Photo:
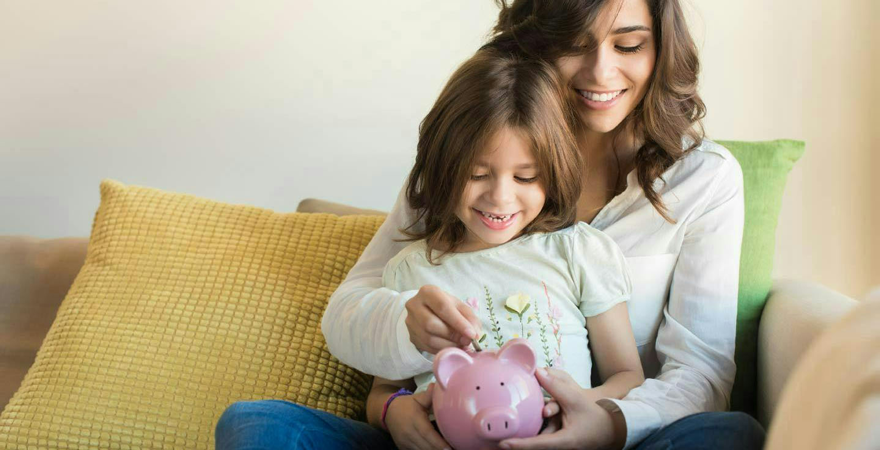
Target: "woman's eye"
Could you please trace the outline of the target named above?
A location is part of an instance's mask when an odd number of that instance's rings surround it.
[[[629,47],[625,46],[615,46],[615,48],[619,51],[623,53],[636,53],[643,49],[643,45],[641,44],[638,45]]]
[[[524,177],[515,177],[516,180],[522,183],[530,183],[534,182],[538,180],[537,176],[528,178]]]
[[[471,180],[476,181],[482,180],[486,178],[489,175],[483,174],[479,175],[473,175],[471,176]]]

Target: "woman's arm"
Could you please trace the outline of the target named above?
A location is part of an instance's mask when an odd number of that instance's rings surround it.
[[[457,299],[428,285],[421,289],[399,292],[383,287],[383,273],[385,266],[407,243],[400,229],[409,225],[414,219],[414,214],[407,204],[404,187],[392,210],[357,262],[331,297],[322,319],[321,327],[330,352],[342,362],[365,373],[391,379],[405,379],[432,370],[432,362],[421,354],[420,350],[435,352],[448,346],[469,344],[470,340],[462,335],[475,335],[481,324],[472,310]]]
[[[612,398],[621,399],[628,394],[630,390],[644,383],[644,375],[630,321],[626,303],[618,303],[606,312],[586,319],[586,324],[593,356],[596,362],[600,377],[603,381],[602,385],[589,390],[590,395],[596,400],[603,398]]]
[[[687,225],[673,277],[668,301],[665,307],[655,346],[658,359],[662,365],[660,373],[629,393],[623,400],[599,400],[601,405],[612,412],[621,411],[626,419],[626,446],[631,447],[658,429],[690,414],[727,409],[735,372],[734,355],[740,256],[744,214],[744,205],[741,170],[735,159],[726,151],[720,155],[725,160],[718,170],[706,178],[714,181],[706,191],[704,206]]]
[[[401,190],[393,209],[344,280],[330,298],[322,319],[321,328],[330,352],[342,362],[363,372],[391,379],[406,379],[423,372],[431,370],[430,362],[425,359],[410,341],[405,322],[405,304],[417,291],[398,292],[382,287],[382,275],[385,264],[405,246],[407,242],[398,242],[404,237],[399,229],[408,225],[413,217],[405,199],[405,190]]]

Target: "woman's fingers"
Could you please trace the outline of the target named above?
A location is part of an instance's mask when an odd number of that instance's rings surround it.
[[[560,412],[560,408],[559,403],[551,399],[544,407],[542,413],[545,418],[554,416]]]
[[[555,416],[549,418],[544,428],[540,432],[539,434],[548,434],[553,433],[561,429],[561,416]]]
[[[534,437],[518,439],[518,438],[501,441],[499,447],[503,449],[522,450],[539,450],[550,449],[571,448],[568,436],[565,436],[564,431],[547,434],[540,434]]]
[[[536,372],[539,383],[550,395],[558,404],[560,408],[570,412],[571,407],[576,405],[584,390],[571,377],[568,373],[560,370],[549,368],[539,368]]]

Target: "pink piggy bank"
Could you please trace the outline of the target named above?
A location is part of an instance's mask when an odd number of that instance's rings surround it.
[[[525,339],[517,338],[506,343],[498,351],[466,352],[457,348],[446,348],[436,355],[433,368],[437,383],[433,392],[433,410],[441,435],[457,450],[495,449],[501,440],[514,437],[529,437],[537,435],[542,425],[542,409],[544,405],[542,390],[535,376],[536,358],[534,351]]]

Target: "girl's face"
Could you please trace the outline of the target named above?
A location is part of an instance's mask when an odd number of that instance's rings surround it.
[[[515,130],[505,127],[492,137],[487,148],[477,157],[471,178],[464,191],[461,202],[456,211],[456,215],[467,228],[467,236],[460,251],[472,251],[496,246],[505,243],[518,236],[524,228],[534,220],[542,210],[545,202],[545,192],[529,143]]]
[[[623,0],[609,3],[589,31],[595,40],[602,40],[595,49],[559,58],[555,64],[576,95],[578,113],[588,131],[604,134],[614,130],[635,108],[644,97],[655,65],[656,54],[651,15],[646,0]]]

